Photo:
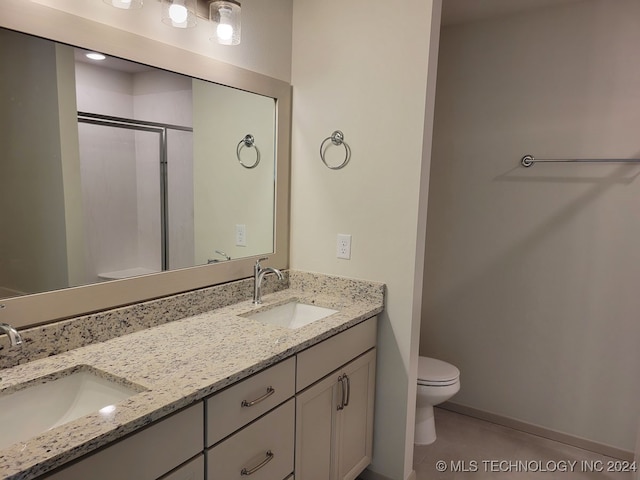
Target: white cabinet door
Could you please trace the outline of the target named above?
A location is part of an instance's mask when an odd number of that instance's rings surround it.
[[[372,436],[374,405],[375,375],[375,350],[371,350],[343,368],[343,377],[342,384],[346,386],[345,404],[337,418],[338,425],[337,456],[338,480],[354,480],[372,460]]]
[[[371,461],[372,451],[372,439],[376,351],[372,349],[297,395],[296,400],[296,450],[295,471],[296,477],[306,480],[354,480]]]
[[[296,443],[295,474],[297,478],[308,480],[328,480],[334,477],[334,463],[332,446],[335,442],[335,418],[337,414],[338,394],[337,374],[331,374],[330,376],[310,387],[296,397]]]

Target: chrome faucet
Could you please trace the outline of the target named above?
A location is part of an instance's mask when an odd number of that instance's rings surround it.
[[[267,273],[275,273],[279,280],[283,280],[283,276],[281,272],[277,269],[271,267],[263,268],[260,264],[261,261],[269,260],[265,257],[257,260],[254,266],[254,286],[253,303],[257,305],[262,303],[261,296],[261,284],[264,277]]]
[[[215,253],[225,258],[226,262],[227,261],[231,260],[231,256],[230,256],[223,251],[219,250],[215,250]],[[207,262],[209,264],[221,262],[223,260],[217,259],[208,259]]]
[[[15,328],[8,324],[4,323],[0,323],[0,333],[2,332],[8,335],[10,342],[11,347],[17,347],[22,345],[23,341],[21,336]]]

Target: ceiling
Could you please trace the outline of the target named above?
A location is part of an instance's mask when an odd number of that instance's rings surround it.
[[[576,2],[584,0],[443,0],[442,15],[442,25],[451,25],[465,23],[492,18],[524,11]]]

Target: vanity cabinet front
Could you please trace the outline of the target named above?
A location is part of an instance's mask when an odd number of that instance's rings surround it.
[[[293,473],[295,422],[295,357],[291,357],[240,382],[214,395],[206,400],[207,423],[206,434],[206,446],[211,448],[207,452],[207,480],[230,480],[250,477],[256,480],[283,480]]]
[[[162,477],[158,480],[205,480],[204,455],[200,454],[195,458],[182,466]]]
[[[295,357],[291,357],[248,378],[239,382],[205,400],[205,406],[207,422],[206,435],[206,447],[212,446],[239,429],[294,396],[295,392],[295,370],[296,366]]]
[[[304,480],[354,480],[371,461],[376,352],[376,318],[373,317],[226,388],[191,406],[44,477],[48,480],[242,480],[249,477],[253,480],[292,480],[296,478]]]
[[[293,473],[294,465],[295,405],[295,400],[292,398],[284,404],[246,427],[207,451],[207,480],[238,480],[250,477],[253,480],[282,480],[289,477]]]
[[[354,480],[371,461],[372,453],[376,353],[375,346],[376,322],[374,318],[328,340],[308,350],[309,362],[303,361],[301,365],[313,365],[313,370],[323,370],[310,358],[316,358],[321,363],[332,364],[337,356],[342,359],[347,351],[352,360],[300,392],[296,396],[296,449],[295,472],[297,477],[306,480]],[[342,349],[335,356],[329,353],[336,347]],[[341,337],[347,334],[347,344]],[[310,378],[302,372],[304,379]]]
[[[203,402],[193,405],[136,433],[74,463],[46,477],[47,480],[121,480],[125,479],[148,480],[155,480],[159,478],[202,453],[204,414]],[[181,473],[175,469],[176,476],[168,475],[166,479],[177,480],[198,480],[203,478],[203,462],[196,462]]]

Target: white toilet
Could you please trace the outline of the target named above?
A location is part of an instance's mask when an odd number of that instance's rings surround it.
[[[414,444],[419,445],[427,445],[433,443],[436,439],[433,407],[449,399],[460,390],[460,372],[458,368],[444,361],[420,356],[418,366],[417,395]]]

